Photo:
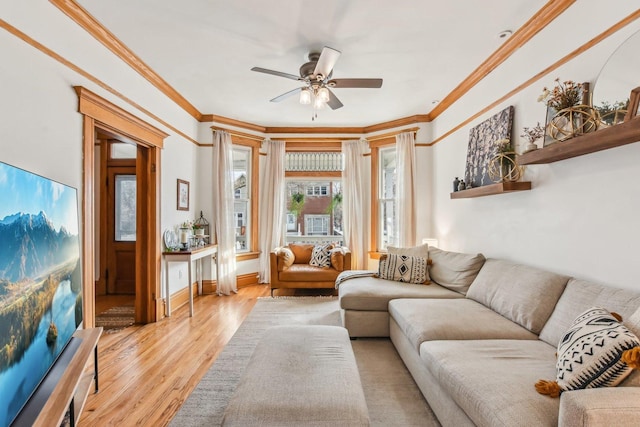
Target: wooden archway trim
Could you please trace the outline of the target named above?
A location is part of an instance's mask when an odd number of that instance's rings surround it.
[[[168,134],[147,123],[123,109],[110,102],[91,91],[81,86],[75,86],[74,88],[79,98],[78,111],[83,114],[116,129],[121,133],[127,136],[149,145],[163,148],[163,142]]]
[[[84,327],[95,327],[95,225],[96,221],[94,185],[97,171],[95,157],[96,129],[106,129],[128,138],[137,145],[136,173],[138,186],[137,197],[136,281],[135,321],[139,323],[147,323],[154,322],[161,318],[164,311],[161,293],[160,273],[161,257],[160,226],[160,180],[161,152],[164,138],[168,135],[96,94],[82,87],[78,86],[74,88],[78,96],[78,110],[83,116],[83,198],[82,207],[83,261],[83,306],[85,322]]]

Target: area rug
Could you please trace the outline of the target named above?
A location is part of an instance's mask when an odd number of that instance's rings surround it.
[[[126,305],[120,306],[113,307],[97,315],[96,314],[95,323],[96,327],[103,327],[105,333],[114,333],[134,324],[135,320],[135,313],[133,305]]]
[[[225,408],[239,380],[262,333],[270,326],[303,324],[340,325],[340,315],[337,297],[287,297],[281,298],[261,298],[209,370],[182,406],[169,425],[175,427],[216,426],[220,425]],[[362,381],[372,426],[439,426],[438,422],[391,343],[389,339],[359,339],[351,342]]]

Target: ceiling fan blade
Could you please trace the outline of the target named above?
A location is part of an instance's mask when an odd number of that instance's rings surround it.
[[[328,89],[329,95],[329,100],[327,103],[332,110],[335,110],[340,108],[344,106],[343,105],[342,103],[331,90]]]
[[[285,99],[298,93],[299,93],[302,88],[297,88],[283,94],[276,97],[270,100],[272,102],[279,102]]]
[[[341,79],[333,79],[328,82],[327,85],[333,88],[380,88],[384,80],[375,78],[343,78]]]
[[[253,67],[250,71],[254,71],[277,76],[283,77],[294,80],[301,80],[300,77],[295,75],[277,71],[267,69],[259,67]]]
[[[341,52],[332,48],[325,46],[322,51],[320,56],[317,62],[314,72],[315,75],[321,75],[325,77],[325,78],[329,76],[336,62],[341,54]]]

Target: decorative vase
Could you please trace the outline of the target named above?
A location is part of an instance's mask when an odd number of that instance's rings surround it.
[[[598,116],[594,109],[586,105],[576,105],[558,111],[551,119],[548,126],[548,135],[556,141],[564,141],[573,137],[597,130],[599,121]]]
[[[517,182],[521,177],[522,171],[515,158],[516,152],[504,152],[498,154],[493,158],[491,160],[488,165],[488,173],[489,177],[492,181],[497,183],[504,182]]]
[[[536,150],[538,149],[537,143],[536,145],[535,142],[530,142],[526,145],[525,149],[525,153]]]

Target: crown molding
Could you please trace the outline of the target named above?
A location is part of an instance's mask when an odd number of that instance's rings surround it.
[[[68,16],[102,44],[106,47],[164,94],[175,102],[183,109],[197,120],[203,115],[176,90],[171,86],[130,49],[113,34],[74,0],[48,0],[55,6]]]
[[[483,79],[511,56],[515,51],[524,45],[549,24],[573,4],[577,0],[550,0],[509,38],[477,68],[432,109],[429,115],[432,120],[436,118],[464,95]]]
[[[223,125],[232,126],[258,132],[265,133],[267,129],[266,127],[235,119],[229,118],[222,116],[211,114],[206,114],[201,116],[200,122],[214,122]]]
[[[558,68],[590,49],[629,24],[640,18],[640,9],[638,9],[595,37],[574,50],[547,67],[523,83],[513,89],[483,109],[474,114],[432,141],[429,145],[434,145],[440,142],[477,118],[503,103],[513,96],[531,85]]]

